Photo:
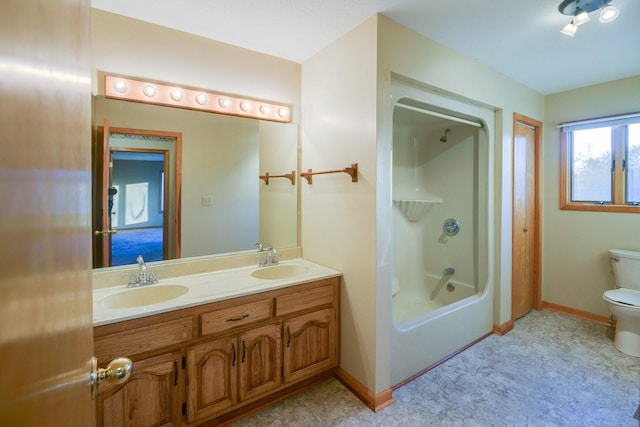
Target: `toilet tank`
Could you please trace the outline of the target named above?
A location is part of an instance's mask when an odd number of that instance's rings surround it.
[[[612,267],[616,286],[618,287],[632,289],[640,291],[640,252],[626,250],[610,249],[609,252],[610,263]]]

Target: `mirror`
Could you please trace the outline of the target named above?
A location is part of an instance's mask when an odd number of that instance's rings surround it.
[[[217,255],[252,250],[256,242],[279,248],[297,247],[298,181],[273,177],[298,171],[298,129],[296,124],[272,122],[162,106],[115,100],[96,95],[93,100],[93,129],[97,129],[107,117],[110,127],[162,131],[182,134],[182,159],[174,159],[181,164],[181,194],[176,196],[180,201],[180,257]],[[272,177],[267,181],[258,177],[267,173]]]

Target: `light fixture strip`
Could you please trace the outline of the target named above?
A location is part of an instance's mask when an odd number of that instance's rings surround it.
[[[236,97],[211,91],[186,88],[161,83],[149,82],[128,78],[105,75],[105,97],[109,98],[196,110],[286,123],[291,122],[291,112],[289,106],[262,101]]]

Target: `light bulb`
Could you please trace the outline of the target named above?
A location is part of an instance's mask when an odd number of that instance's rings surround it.
[[[170,92],[170,94],[171,98],[175,101],[181,101],[183,98],[183,92],[179,89],[175,89]]]
[[[200,105],[205,105],[208,101],[208,97],[204,94],[200,94],[196,96],[196,102]]]
[[[246,112],[247,111],[250,109],[251,105],[251,104],[245,101],[242,101],[240,104],[240,106],[241,110]]]
[[[124,81],[120,80],[113,82],[113,87],[116,92],[123,93],[127,91],[127,85]]]
[[[569,36],[574,37],[577,30],[577,26],[575,24],[574,26],[573,20],[572,22],[566,25],[561,31],[561,33],[562,33]]]
[[[586,12],[582,11],[579,12],[581,13],[576,14],[572,22],[573,22],[574,25],[578,26],[585,23],[590,21],[590,17],[589,16]]]
[[[270,107],[267,105],[261,105],[260,108],[260,112],[265,115],[270,113]]]
[[[619,14],[619,10],[615,7],[611,5],[607,5],[601,10],[599,18],[599,21],[605,23],[611,22],[617,18]]]
[[[152,86],[151,86],[148,85],[143,88],[143,92],[147,97],[151,97],[155,96],[156,92],[156,89]]]
[[[285,107],[282,107],[278,109],[278,116],[282,117],[283,118],[289,115],[289,109]]]
[[[226,108],[230,106],[231,104],[231,100],[227,98],[221,98],[220,97],[219,104],[222,108]]]

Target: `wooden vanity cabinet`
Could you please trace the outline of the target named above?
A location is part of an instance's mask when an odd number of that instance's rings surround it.
[[[335,309],[325,309],[293,318],[284,322],[285,338],[286,342],[284,351],[283,372],[285,383],[295,382],[313,376],[337,365],[338,359],[336,342],[337,334]]]
[[[190,423],[225,413],[236,404],[243,403],[270,393],[281,386],[281,323],[274,323],[248,330],[238,335],[224,337],[187,349],[188,388],[187,393],[188,408],[187,419]]]
[[[283,327],[285,343],[284,348],[283,374],[285,384],[302,380],[337,366],[338,362],[338,336],[337,305],[333,304],[336,298],[337,283],[328,283],[323,286],[304,288],[276,296],[276,315],[283,318]]]
[[[183,382],[180,378],[182,352],[174,352],[140,360],[134,362],[135,369],[127,382],[121,385],[101,384],[99,393],[96,399],[98,427],[174,427],[182,425],[182,410]]]
[[[339,362],[339,277],[337,277],[121,322],[94,328],[94,348],[101,367],[119,355],[133,359],[133,372],[129,381],[120,385],[100,385],[96,402],[98,427],[189,426],[226,424],[332,375]]]

